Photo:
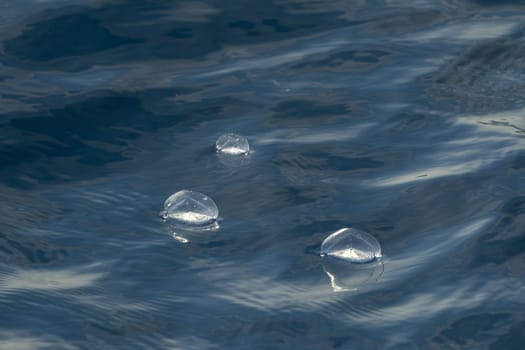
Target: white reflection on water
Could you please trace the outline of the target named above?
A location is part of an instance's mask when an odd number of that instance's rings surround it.
[[[42,83],[48,86],[56,86],[62,89],[67,89],[70,91],[76,91],[89,90],[101,86],[106,86],[119,77],[127,73],[126,69],[122,68],[117,68],[95,67],[87,70],[74,73],[56,72],[48,72],[38,73],[33,76],[34,80]]]
[[[505,20],[507,21],[487,19],[455,24],[447,22],[446,25],[430,30],[415,34],[402,38],[402,40],[412,40],[420,42],[428,42],[437,40],[456,41],[478,40],[485,39],[493,39],[510,33],[517,28],[519,21]]]
[[[366,123],[359,125],[354,125],[350,127],[339,127],[336,129],[330,130],[314,129],[301,129],[297,128],[289,129],[281,129],[268,132],[264,134],[260,134],[254,138],[256,143],[261,145],[270,144],[295,143],[301,144],[302,143],[307,144],[328,142],[343,141],[356,138],[365,130],[370,128],[376,124],[370,123]]]
[[[379,312],[369,314],[365,313],[358,313],[347,315],[346,320],[354,324],[374,325],[374,329],[395,327],[397,342],[403,342],[410,341],[417,328],[412,325],[426,323],[430,319],[446,313],[459,314],[467,310],[492,309],[501,305],[502,300],[521,303],[522,295],[525,289],[520,278],[497,277],[488,279],[484,276],[473,276],[452,284],[434,286],[430,291],[422,291],[415,293],[408,293],[402,296],[393,305],[383,306]],[[389,341],[389,346],[384,348],[399,348]],[[400,324],[406,324],[406,327],[399,327]]]
[[[385,263],[388,267],[388,273],[384,273],[384,282],[397,283],[405,280],[412,274],[417,272],[440,259],[446,260],[446,257],[451,255],[457,249],[466,241],[475,237],[486,231],[495,220],[493,217],[485,217],[475,219],[457,226],[454,226],[420,234],[413,238],[409,247],[397,252],[392,252]]]
[[[281,312],[302,311],[314,311],[322,309],[325,305],[331,301],[333,293],[326,285],[312,286],[284,282],[280,283],[268,278],[262,276],[256,277],[248,271],[237,271],[231,274],[225,274],[221,280],[221,287],[226,289],[212,296],[239,305],[261,311],[266,312],[277,310]],[[238,280],[243,282],[241,283],[235,282]]]
[[[325,41],[319,40],[314,44],[310,43],[310,45],[302,45],[297,49],[288,49],[283,52],[275,52],[269,55],[268,54],[257,56],[254,58],[237,60],[233,63],[224,65],[207,71],[197,75],[197,78],[207,78],[219,76],[241,71],[252,70],[259,70],[271,68],[299,61],[308,56],[316,54],[330,51],[349,43],[348,39],[336,39],[334,40]]]
[[[185,336],[183,337],[177,337],[177,339],[162,338],[158,340],[156,344],[159,348],[176,350],[177,349],[194,350],[198,350],[217,349],[217,345],[214,344],[205,339],[200,338],[195,336]]]
[[[46,349],[69,350],[74,350],[79,348],[68,344],[62,339],[47,335],[41,336],[43,335],[30,334],[26,332],[16,332],[0,331],[0,348],[3,350],[33,350]]]
[[[61,290],[83,288],[95,286],[98,280],[105,276],[105,273],[97,272],[88,272],[81,268],[68,268],[70,269],[52,270],[17,269],[7,274],[0,275],[0,293],[18,290]]]
[[[80,348],[70,344],[65,340],[54,336],[35,334],[36,332],[21,331],[0,331],[0,349],[5,350],[45,350],[49,349],[64,350],[75,350]],[[177,337],[177,339],[173,339],[157,336],[155,339],[155,348],[162,349],[180,349],[195,350],[193,349],[203,350],[217,348],[215,345],[204,339],[194,336]],[[116,349],[122,349],[122,346],[115,346],[111,344],[102,342],[98,343],[94,342],[90,344],[93,348]],[[151,341],[139,339],[135,338],[133,348],[137,347],[144,348],[151,348]]]
[[[103,2],[105,0],[18,0],[16,1],[0,1],[0,28],[6,28],[10,26],[17,25],[23,20],[41,11],[64,7],[65,5],[74,6],[72,5],[94,6]],[[9,34],[9,31],[5,30],[0,32],[0,37],[4,34]]]
[[[177,2],[173,3],[173,7],[163,8],[160,10],[154,10],[149,12],[149,18],[153,18],[155,20],[147,21],[141,21],[138,23],[142,25],[146,24],[150,24],[154,25],[159,23],[159,21],[174,22],[189,22],[193,23],[204,22],[208,22],[211,16],[218,15],[221,11],[220,9],[204,2],[200,1],[186,1],[181,3]]]
[[[514,152],[522,150],[525,146],[525,109],[509,111],[481,116],[464,116],[455,118],[447,130],[454,138],[444,141],[436,141],[431,151],[414,153],[411,164],[415,165],[404,171],[391,170],[392,176],[386,176],[364,181],[364,185],[375,187],[392,186],[438,178],[476,172],[481,169],[504,159]],[[432,144],[431,137],[427,143]],[[456,132],[461,129],[462,133]]]

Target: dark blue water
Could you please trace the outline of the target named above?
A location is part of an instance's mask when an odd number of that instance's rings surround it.
[[[314,0],[245,1],[0,0],[0,349],[522,349],[525,339],[525,10],[523,1],[455,0],[318,1]],[[353,286],[352,278],[362,272],[345,265],[332,268],[318,255],[324,237],[343,226],[368,231],[382,244],[384,271]],[[166,197],[182,188],[202,192],[215,199],[223,220],[219,231],[194,235],[186,245],[173,238],[171,230],[157,216]],[[243,163],[221,161],[212,148],[217,137],[230,131],[247,136],[254,151]]]

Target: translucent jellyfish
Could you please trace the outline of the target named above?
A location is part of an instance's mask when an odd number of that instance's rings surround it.
[[[173,194],[167,198],[164,204],[164,210],[160,212],[160,216],[171,224],[177,226],[189,229],[193,228],[202,229],[208,229],[218,227],[218,208],[214,201],[209,197],[201,193],[186,190],[182,190]]]
[[[250,151],[250,147],[248,141],[245,137],[236,134],[230,133],[229,134],[225,134],[219,137],[216,142],[216,151],[221,154],[236,155],[247,155]]]
[[[380,245],[376,239],[366,232],[350,228],[343,228],[329,235],[323,242],[321,246],[321,256],[325,257],[322,262],[323,269],[330,280],[331,286],[334,292],[351,291],[356,291],[362,288],[371,281],[378,281],[382,275],[384,270]]]
[[[330,256],[345,260],[354,263],[360,263],[360,264],[372,262],[382,258],[381,249],[378,241],[371,235],[363,231],[351,228],[343,228],[331,234],[322,242],[321,249],[321,256]]]

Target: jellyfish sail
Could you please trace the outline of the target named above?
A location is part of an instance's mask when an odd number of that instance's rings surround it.
[[[382,257],[380,244],[373,236],[363,231],[351,228],[343,228],[331,234],[322,242],[321,249],[321,256],[330,256],[348,261],[352,263],[360,263],[360,264],[372,262],[381,258]]]

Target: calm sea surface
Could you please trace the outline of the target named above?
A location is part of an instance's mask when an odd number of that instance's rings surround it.
[[[286,0],[264,1],[0,0],[0,349],[199,349],[524,349],[525,337],[525,7],[524,1],[456,0],[401,1]],[[217,202],[222,220],[220,231],[192,232],[187,243],[173,238],[173,230],[157,217],[168,195],[184,189],[205,193]],[[319,257],[322,239],[344,226],[369,232],[381,243],[384,259],[375,271]],[[218,157],[213,148],[217,136],[231,132],[247,136],[254,151],[238,162]]]

